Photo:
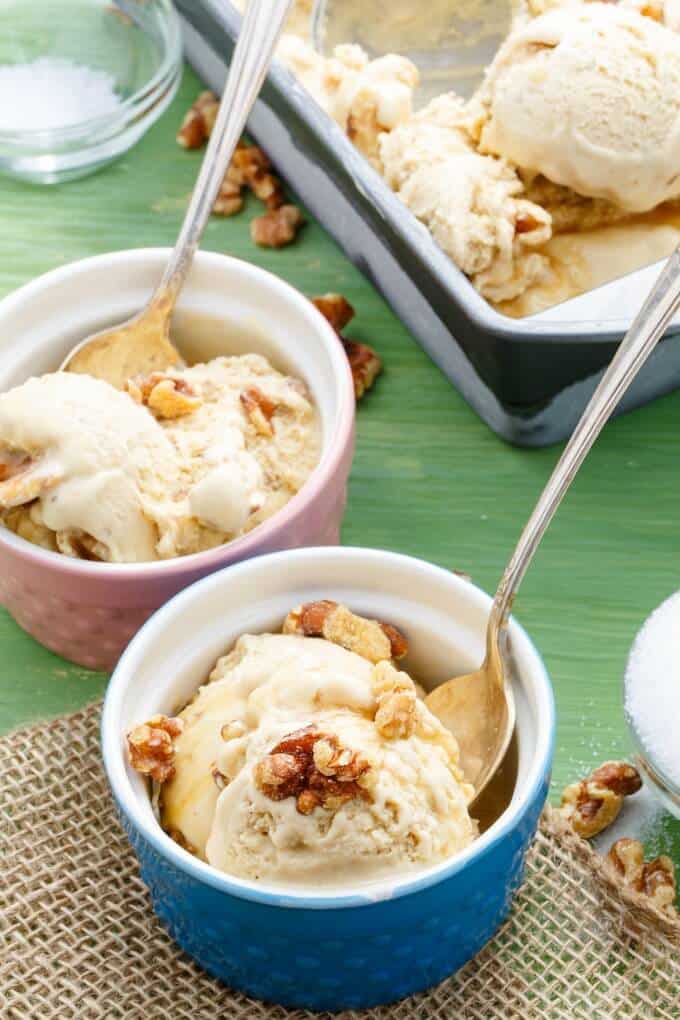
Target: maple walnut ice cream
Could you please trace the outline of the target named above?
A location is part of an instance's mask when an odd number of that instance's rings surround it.
[[[125,392],[87,375],[59,372],[32,379],[0,396],[0,522],[23,538],[49,549],[75,557],[121,563],[160,560],[206,550],[241,536],[277,511],[299,490],[319,460],[320,439],[316,412],[303,382],[277,372],[264,357],[249,353],[128,381]]]
[[[358,617],[331,601],[304,606],[288,615],[281,634],[244,635],[216,665],[207,681],[177,718],[156,717],[127,735],[133,766],[160,782],[160,823],[183,847],[220,870],[245,879],[324,886],[364,882],[433,865],[459,852],[475,838],[476,828],[466,809],[473,792],[459,770],[457,741],[428,710],[411,678],[394,664],[407,651],[403,637],[392,628]]]
[[[326,112],[334,119],[486,299],[512,314],[523,314],[616,276],[619,264],[623,273],[669,253],[680,236],[680,8],[677,0],[621,0],[620,4],[567,0],[514,0],[512,27],[475,94],[467,101],[449,91],[416,112],[412,100],[419,81],[418,69],[405,57],[393,53],[371,60],[358,45],[338,45],[330,58],[316,52],[310,42],[311,0],[297,0],[278,55]],[[576,238],[568,251],[561,238],[631,223],[632,233],[608,235],[610,272],[593,262],[599,239]],[[638,219],[663,205],[669,217],[665,226]],[[572,280],[559,292],[556,272],[564,261]],[[635,245],[635,251],[624,258],[621,251]],[[634,233],[639,222],[648,232]]]

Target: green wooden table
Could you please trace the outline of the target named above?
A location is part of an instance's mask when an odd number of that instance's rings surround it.
[[[295,245],[281,252],[258,249],[249,238],[249,221],[257,202],[234,218],[210,220],[203,247],[236,255],[274,271],[309,295],[331,290],[343,292],[357,308],[352,334],[380,350],[387,369],[358,413],[358,444],[343,535],[344,543],[390,548],[465,571],[482,587],[492,591],[520,530],[560,450],[525,451],[509,447],[490,432],[426,356],[376,292],[316,224],[310,222]],[[543,544],[521,592],[516,612],[543,654],[555,685],[559,720],[553,791],[606,758],[626,753],[628,745],[621,707],[622,670],[634,634],[649,611],[680,584],[680,475],[677,452],[680,393],[611,423],[589,458]],[[173,243],[202,154],[182,151],[173,141],[177,125],[200,85],[188,69],[176,102],[138,146],[118,163],[91,178],[46,190],[4,180],[0,184],[0,218],[3,256],[0,266],[0,296],[56,266],[103,251]],[[77,708],[101,696],[107,677],[70,665],[38,646],[0,609],[0,731]],[[658,816],[648,826],[651,848],[672,852],[680,865],[680,824]]]

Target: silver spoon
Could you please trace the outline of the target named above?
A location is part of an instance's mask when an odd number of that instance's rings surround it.
[[[473,4],[452,5],[451,0],[366,0],[316,0],[312,18],[312,40],[317,51],[328,57],[339,43],[357,43],[373,58],[389,53],[398,53],[409,58],[420,70],[420,83],[415,95],[415,106],[423,105],[435,96],[451,90],[468,99],[481,83],[484,71],[510,30],[511,8],[510,0],[478,0]]]
[[[668,260],[655,285],[623,340],[575,429],[524,530],[502,577],[494,599],[487,627],[485,661],[476,673],[451,679],[428,694],[426,704],[457,738],[461,753],[461,766],[466,778],[474,787],[476,799],[501,765],[511,739],[515,721],[515,708],[503,653],[502,640],[515,595],[539,544],[557,509],[594,442],[631,383],[661,337],[671,318],[680,306],[680,245]]]
[[[225,174],[267,72],[292,0],[250,0],[242,24],[216,120],[193,194],[176,244],[160,283],[143,310],[125,323],[90,336],[72,349],[60,369],[89,374],[122,388],[128,378],[181,364],[181,358],[170,339],[170,320]]]

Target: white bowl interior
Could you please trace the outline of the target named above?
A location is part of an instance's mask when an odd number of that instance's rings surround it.
[[[146,783],[128,766],[124,746],[124,733],[157,712],[178,711],[205,679],[217,659],[244,633],[278,629],[286,613],[299,602],[328,597],[342,601],[358,612],[392,622],[408,635],[410,650],[404,667],[427,688],[478,666],[484,651],[484,632],[491,599],[473,585],[441,569],[411,558],[374,550],[341,548],[300,550],[267,556],[232,567],[203,581],[176,597],[155,615],[129,647],[112,678],[105,707],[103,733],[105,761],[116,794],[146,830],[159,830],[151,810]],[[519,757],[517,782],[511,805],[466,854],[491,840],[503,819],[519,808],[541,777],[552,738],[553,710],[550,686],[542,661],[524,631],[513,621],[510,626]],[[184,853],[166,837],[169,853]],[[286,886],[289,894],[309,892]],[[232,879],[245,889],[254,884]],[[390,895],[399,883],[390,882]],[[381,894],[372,887],[372,896]]]
[[[199,251],[181,295],[173,324],[173,336],[190,362],[224,354],[259,353],[268,357],[277,368],[306,380],[319,411],[325,448],[336,429],[343,396],[348,389],[346,359],[332,332],[311,303],[284,282],[254,266],[223,255]],[[101,328],[121,322],[142,308],[158,282],[170,253],[168,249],[146,249],[94,257],[46,274],[0,302],[0,393],[30,378],[56,369],[74,344]]]

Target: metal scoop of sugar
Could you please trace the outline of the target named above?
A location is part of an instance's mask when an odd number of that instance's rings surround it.
[[[250,0],[242,24],[219,110],[192,198],[176,244],[160,284],[143,310],[125,323],[102,331],[78,344],[64,360],[60,369],[92,375],[122,389],[129,378],[181,364],[181,358],[170,339],[170,322],[173,311],[235,149],[265,77],[292,0]]]
[[[318,52],[329,57],[337,44],[358,43],[372,59],[389,53],[397,53],[409,58],[420,71],[420,84],[415,97],[416,105],[423,105],[435,96],[451,90],[465,98],[470,97],[482,81],[484,71],[509,31],[511,16],[510,0],[463,0],[455,5],[449,0],[430,0],[429,4],[418,0],[316,0],[312,24],[313,43]]]
[[[575,429],[524,530],[501,580],[494,599],[487,627],[485,660],[477,672],[449,680],[426,696],[426,704],[458,740],[461,754],[460,763],[466,778],[474,786],[476,798],[500,766],[510,742],[515,723],[515,707],[508,676],[508,664],[505,646],[505,628],[515,595],[537,548],[558,507],[590,449],[622,397],[659,340],[670,320],[680,306],[680,250],[680,246],[668,260],[654,287],[623,340]]]

